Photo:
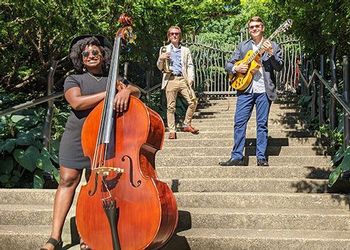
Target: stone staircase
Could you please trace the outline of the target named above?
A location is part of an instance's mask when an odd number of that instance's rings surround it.
[[[299,113],[293,102],[280,100],[272,105],[269,123],[269,146],[268,151],[270,167],[257,167],[255,156],[255,113],[251,118],[248,128],[245,154],[248,166],[240,167],[220,167],[217,162],[229,159],[233,134],[233,117],[236,99],[232,97],[213,100],[204,109],[199,109],[193,124],[200,129],[200,135],[195,135],[179,132],[177,140],[165,140],[164,149],[157,153],[156,164],[159,177],[171,187],[175,194],[179,209],[179,220],[177,232],[163,250],[242,249],[350,249],[349,196],[326,193],[330,158],[325,155],[325,151],[317,139],[308,132],[298,118]],[[0,191],[0,249],[37,249],[48,239],[52,217],[52,205],[55,190],[25,190],[4,189]],[[66,249],[78,249],[74,222],[74,209],[72,209],[65,225],[63,237]]]

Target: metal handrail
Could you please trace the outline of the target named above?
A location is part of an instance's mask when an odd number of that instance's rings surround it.
[[[8,115],[21,110],[38,105],[39,104],[52,100],[63,96],[63,92],[57,92],[59,93],[55,93],[48,96],[42,97],[38,99],[26,102],[12,107],[4,110],[0,111],[0,116]]]
[[[64,95],[63,92],[58,92],[50,95],[33,100],[25,102],[26,103],[19,104],[7,109],[0,111],[0,116],[10,115],[11,114],[19,111],[28,108],[56,99],[61,97]],[[160,88],[161,84],[158,84],[148,89],[139,88],[141,92],[142,93],[147,95],[156,90],[159,88]]]
[[[347,113],[349,116],[350,114],[350,106],[344,101],[339,93],[335,89],[331,87],[327,81],[320,75],[316,69],[315,69],[312,74],[308,83],[307,81],[303,75],[304,74],[300,74],[301,78],[306,86],[309,87],[313,82],[315,74],[318,78],[324,85],[329,91],[332,95],[338,102],[343,108]],[[340,83],[341,84],[343,81],[340,82]]]
[[[304,75],[300,74],[303,85],[302,86],[302,93],[305,94],[305,90],[308,91],[312,87],[311,113],[311,117],[314,118],[318,113],[319,123],[320,125],[325,124],[325,101],[324,99],[325,95],[324,91],[325,87],[329,92],[331,96],[330,97],[329,117],[330,121],[329,124],[332,130],[336,128],[336,104],[340,105],[343,111],[344,117],[344,128],[343,143],[346,148],[350,143],[350,89],[349,68],[348,57],[346,56],[343,57],[343,82],[339,82],[344,84],[344,91],[343,95],[339,94],[337,88],[337,83],[335,71],[335,65],[334,61],[335,55],[335,47],[332,50],[332,55],[333,61],[331,60],[332,79],[333,87],[325,80],[323,76],[324,72],[324,57],[325,56],[321,55],[320,71],[315,69],[314,68],[308,82]],[[308,73],[308,65],[310,64],[312,68],[312,61],[308,61],[306,65],[307,65],[306,73]],[[321,83],[317,89],[315,82],[317,80]],[[319,96],[318,105],[318,111],[317,108],[317,95]]]

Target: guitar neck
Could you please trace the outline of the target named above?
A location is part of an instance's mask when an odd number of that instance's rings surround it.
[[[258,46],[256,50],[254,52],[249,58],[247,62],[249,64],[254,60],[260,51],[263,43],[262,41]],[[279,32],[278,28],[277,30],[276,30],[265,40],[272,40]]]

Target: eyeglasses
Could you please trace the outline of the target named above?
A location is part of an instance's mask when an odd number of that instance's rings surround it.
[[[260,24],[259,25],[255,25],[249,26],[249,29],[259,28],[263,25]]]
[[[84,58],[88,57],[90,54],[90,52],[91,52],[92,55],[96,57],[96,56],[100,55],[100,51],[96,50],[93,50],[91,51],[84,51],[81,53]]]
[[[176,32],[172,32],[168,34],[171,36],[175,36],[174,35],[176,36],[180,34],[181,33]]]

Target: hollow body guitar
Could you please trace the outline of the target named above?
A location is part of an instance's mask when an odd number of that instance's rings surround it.
[[[251,58],[255,54],[253,50],[249,50],[245,56],[243,60],[237,61],[234,65],[236,66],[242,64],[246,64],[249,66],[247,72],[243,74],[244,73],[237,72],[234,74],[229,74],[229,80],[231,84],[231,85],[234,89],[242,91],[246,89],[250,84],[251,83],[254,76],[255,72],[257,72],[261,66],[260,62],[260,58],[259,54],[255,55],[254,59],[252,61]]]
[[[234,66],[237,66],[243,63],[248,65],[248,69],[246,73],[241,73],[237,72],[234,74],[228,72],[228,79],[230,84],[233,88],[237,90],[242,91],[249,87],[253,79],[254,75],[259,69],[261,67],[260,58],[260,52],[262,48],[262,44],[261,42],[255,50],[249,50],[246,54],[243,59],[238,61],[234,63]],[[288,19],[266,39],[271,40],[281,32],[287,31],[292,24],[292,20]]]

